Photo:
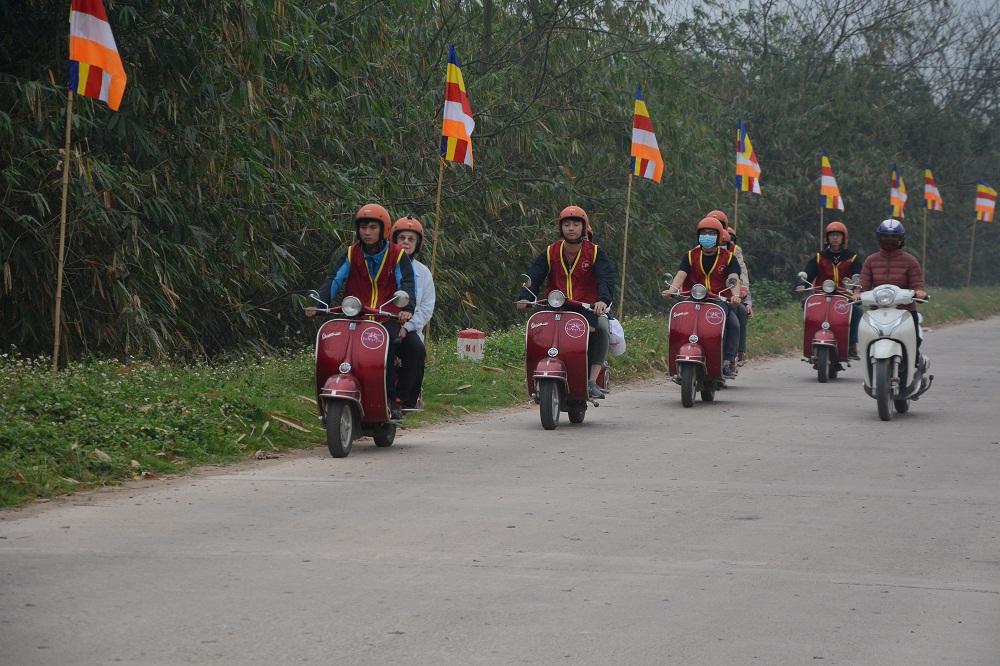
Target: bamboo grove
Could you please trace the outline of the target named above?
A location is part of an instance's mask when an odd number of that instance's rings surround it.
[[[66,356],[210,356],[233,350],[307,345],[314,329],[302,320],[299,293],[314,286],[352,234],[351,214],[363,201],[381,201],[395,217],[413,212],[432,228],[444,58],[448,42],[457,45],[476,117],[476,169],[449,166],[445,181],[435,334],[470,325],[488,330],[517,321],[511,304],[522,269],[555,233],[554,215],[569,202],[590,211],[599,244],[620,257],[633,91],[641,83],[667,165],[663,184],[637,183],[633,194],[627,312],[657,312],[660,273],[674,269],[701,212],[732,206],[733,135],[737,117],[747,120],[763,167],[764,196],[741,200],[741,235],[754,279],[787,280],[815,248],[820,150],[830,151],[845,200],[852,243],[871,251],[874,227],[887,213],[890,163],[900,164],[912,192],[906,215],[911,241],[919,240],[922,166],[930,160],[945,200],[945,212],[931,214],[928,271],[932,285],[963,283],[976,179],[1000,180],[1000,33],[996,16],[946,2],[816,0],[808,3],[754,2],[735,10],[724,4],[680,13],[668,3],[561,0],[465,1],[343,0],[108,0],[108,11],[130,79],[120,114],[83,99],[75,116],[64,316]],[[28,0],[0,5],[0,341],[29,355],[50,350],[65,101],[65,1]],[[996,226],[980,229],[973,276],[978,283],[995,282]]]

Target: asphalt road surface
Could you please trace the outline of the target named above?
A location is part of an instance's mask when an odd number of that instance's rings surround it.
[[[212,470],[190,478],[86,495],[2,515],[0,522],[0,661],[4,664],[810,664],[1000,664],[1000,357],[997,319],[930,332],[925,343],[937,381],[911,411],[886,424],[878,420],[875,402],[863,393],[857,364],[826,386],[797,358],[750,364],[716,402],[682,409],[677,386],[660,380],[617,391],[581,425],[544,432],[535,410],[519,409],[461,423],[403,433],[389,450],[361,439],[348,459],[334,460],[321,448],[239,468]]]

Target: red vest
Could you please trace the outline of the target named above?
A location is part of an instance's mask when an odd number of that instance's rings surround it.
[[[390,243],[387,247],[381,265],[375,278],[370,275],[361,244],[357,242],[349,247],[347,257],[350,266],[350,270],[345,290],[345,295],[358,297],[365,307],[377,308],[391,298],[398,287],[395,274],[396,267],[404,253],[402,247]],[[383,309],[388,312],[398,312],[401,310],[393,304],[389,304]]]
[[[581,248],[571,266],[567,266],[563,257],[563,249],[564,241],[558,241],[551,244],[547,250],[548,270],[547,292],[556,289],[560,290],[570,299],[585,303],[595,303],[598,299],[598,288],[595,267],[598,250],[598,246],[588,240],[584,240]]]
[[[721,247],[714,256],[714,262],[707,274],[703,268],[702,263],[703,252],[700,245],[688,251],[688,258],[691,269],[685,279],[681,290],[688,291],[696,284],[702,284],[706,286],[711,294],[716,294],[726,287],[726,279],[728,275],[728,267],[732,254],[730,250]]]
[[[841,280],[845,277],[850,277],[855,273],[854,264],[857,254],[854,254],[849,257],[842,260],[838,263],[834,263],[825,253],[820,252],[816,254],[817,268],[817,272],[816,277],[813,282],[814,286],[821,286],[826,279],[832,279],[838,288],[842,287]]]

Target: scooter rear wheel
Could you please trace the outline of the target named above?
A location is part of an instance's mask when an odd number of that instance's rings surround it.
[[[816,362],[817,378],[819,383],[827,383],[830,374],[831,362],[830,347],[821,346],[816,347]]]
[[[568,416],[570,423],[577,424],[584,422],[585,417],[587,410],[587,403],[579,400],[578,402],[570,403],[568,410]]]
[[[889,359],[878,359],[873,373],[875,380],[875,391],[879,416],[882,421],[890,421],[893,417],[893,408],[891,396],[890,384]]]
[[[388,447],[393,445],[397,429],[396,423],[388,423],[379,427],[373,436],[373,439],[377,447]]]
[[[893,401],[896,412],[903,414],[908,412],[909,408],[909,399],[903,399],[901,400],[895,400]]]
[[[711,388],[704,388],[700,391],[702,402],[713,402],[715,398],[715,390]]]
[[[557,381],[547,380],[539,382],[538,388],[539,400],[539,408],[540,418],[542,425],[545,430],[554,430],[558,425],[560,414],[560,395],[559,386]]]
[[[681,399],[682,405],[686,408],[693,406],[695,397],[696,387],[696,367],[691,363],[684,363],[681,367]]]
[[[331,455],[335,458],[343,458],[348,456],[351,450],[354,437],[356,421],[353,407],[348,403],[341,400],[331,400],[327,399],[325,407],[326,424],[326,442]]]

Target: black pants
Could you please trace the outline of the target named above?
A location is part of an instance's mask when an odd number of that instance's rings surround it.
[[[858,329],[862,314],[861,306],[856,303],[852,305],[851,319],[850,323],[849,344],[853,346],[858,344]]]
[[[728,303],[721,303],[726,313],[726,318],[723,343],[724,351],[724,359],[728,361],[734,361],[740,344],[741,327],[739,318],[735,312],[735,307]]]
[[[425,345],[416,332],[409,332],[401,340],[397,338],[397,343],[395,353],[401,361],[396,388],[396,392],[403,407],[412,408],[416,406],[419,397],[424,375],[426,354]]]
[[[395,401],[397,396],[397,372],[395,362],[397,351],[399,344],[398,334],[401,326],[398,321],[391,320],[382,323],[389,336],[388,350],[386,360],[386,389],[388,401],[391,403]]]
[[[747,350],[747,331],[748,313],[745,304],[741,302],[739,305],[732,306],[737,316],[740,328],[738,351],[745,354]]]

